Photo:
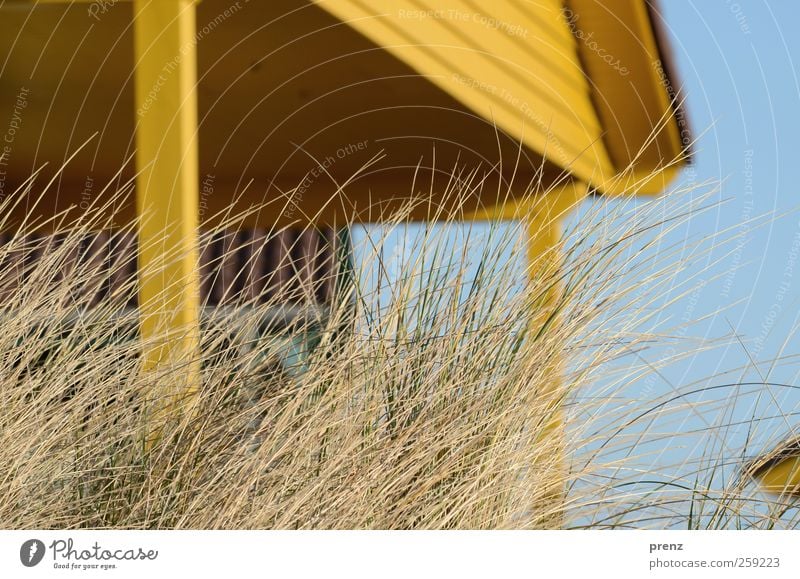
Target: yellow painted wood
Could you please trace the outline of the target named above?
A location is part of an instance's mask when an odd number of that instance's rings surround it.
[[[528,235],[527,254],[530,280],[534,291],[543,292],[536,314],[532,321],[535,332],[543,332],[542,328],[559,322],[555,309],[561,298],[560,294],[563,289],[561,285],[555,281],[562,266],[562,257],[559,246],[561,240],[563,220],[576,205],[587,197],[587,186],[579,182],[571,182],[530,201],[530,206],[524,213],[527,224]],[[560,374],[560,369],[554,368],[553,376]]]
[[[63,4],[97,4],[99,0],[15,0],[18,1],[22,1],[26,2],[30,4]],[[115,0],[115,2],[131,2],[134,0]]]
[[[600,128],[588,97],[589,85],[578,60],[574,43],[559,20],[560,3],[552,0],[540,3],[536,11],[526,15],[515,12],[505,0],[496,0],[489,9],[469,0],[436,0],[422,4],[432,16],[417,17],[401,16],[402,12],[397,7],[398,25],[410,20],[414,25],[401,26],[416,42],[432,45],[442,52],[442,56],[462,69],[474,70],[473,66],[465,67],[464,57],[483,62],[495,69],[494,74],[505,77],[504,89],[520,98],[535,93],[537,102],[542,101],[563,112],[566,119],[575,124],[588,124],[590,128]],[[541,25],[540,34],[549,29],[558,42],[536,34],[534,24]]]
[[[539,177],[548,185],[563,169],[548,163],[542,176],[542,156],[524,147],[518,167],[519,145],[516,134],[497,137],[492,119],[478,115],[385,50],[314,4],[297,11],[297,0],[241,3],[241,8],[209,31],[214,22],[233,5],[225,0],[205,0],[198,5],[197,33],[203,35],[199,46],[201,179],[212,173],[215,183],[204,218],[246,191],[232,213],[274,199],[282,206],[286,192],[298,186],[319,159],[334,158],[331,175],[343,183],[381,150],[386,155],[377,170],[365,173],[348,186],[343,203],[329,203],[336,191],[329,179],[317,178],[298,202],[303,206],[290,214],[295,221],[319,214],[342,223],[353,203],[365,219],[387,213],[364,208],[366,203],[398,206],[398,197],[428,194],[420,188],[411,193],[415,165],[430,166],[435,159],[438,170],[490,168],[503,159],[502,178],[526,182]],[[100,22],[87,16],[86,5],[40,7],[34,10],[0,10],[0,50],[14,54],[3,76],[11,87],[28,86],[35,97],[26,111],[26,129],[15,144],[14,160],[20,180],[39,162],[47,161],[52,168],[94,133],[94,139],[64,170],[60,190],[48,200],[47,213],[51,213],[51,205],[79,207],[87,174],[99,184],[112,179],[132,150],[135,110],[131,73],[133,66],[132,3],[119,3],[102,15]],[[496,202],[498,175],[492,172],[479,196],[482,203]],[[115,208],[114,221],[126,224],[135,213],[133,203]],[[269,210],[260,213],[259,224],[268,228],[287,213]],[[367,141],[365,150],[339,156],[340,149]],[[552,140],[547,159],[554,159],[558,148]],[[121,179],[133,178],[132,162]],[[280,26],[262,26],[280,16]],[[417,212],[412,219],[427,218]]]
[[[670,62],[668,47],[659,45],[656,35],[656,25],[645,2],[639,0],[627,2],[605,3],[594,0],[570,0],[565,12],[568,24],[577,40],[577,46],[585,72],[592,80],[592,97],[599,119],[604,128],[603,139],[615,170],[613,177],[593,182],[603,193],[614,195],[629,193],[634,190],[639,194],[656,194],[661,192],[680,166],[685,165],[684,153],[691,142],[684,110],[671,101],[670,93],[680,94],[681,86],[672,84],[677,79],[668,77],[665,72]]]
[[[476,220],[499,219],[524,220],[527,225],[527,262],[530,291],[538,293],[533,301],[536,310],[531,318],[530,339],[534,341],[547,338],[555,333],[546,331],[559,323],[558,307],[564,286],[557,282],[558,273],[563,267],[563,258],[559,245],[561,240],[563,219],[588,195],[588,187],[584,183],[570,181],[523,202],[510,202],[502,206],[485,209],[471,213],[468,217]],[[552,405],[550,419],[536,442],[547,443],[548,469],[553,469],[547,478],[554,482],[553,489],[548,489],[545,499],[538,504],[549,510],[548,526],[558,526],[562,515],[567,470],[562,453],[565,423],[563,410],[560,405],[563,395],[563,359],[556,355],[542,374],[551,377],[549,382],[540,385],[540,399]]]
[[[680,152],[686,119],[670,109],[661,62],[666,60],[643,0],[611,4],[588,0],[495,1],[487,4],[472,0],[319,0],[301,7],[301,0],[275,0],[234,4],[225,0],[204,0],[198,11],[198,30],[211,23],[202,41],[201,86],[202,174],[214,174],[218,189],[237,195],[252,178],[249,203],[284,197],[274,188],[265,193],[263,185],[281,181],[282,192],[294,187],[314,165],[306,152],[318,158],[336,157],[335,177],[342,181],[380,149],[394,166],[407,167],[429,161],[434,146],[439,167],[491,166],[503,158],[504,179],[513,170],[520,140],[524,146],[517,178],[530,181],[546,156],[545,187],[563,171],[607,194],[649,194],[661,191],[678,169],[660,170]],[[76,187],[64,187],[48,200],[62,208],[80,204],[81,184],[90,173],[98,183],[113,178],[129,153],[133,129],[130,37],[131,1],[120,2],[102,14],[102,22],[87,16],[87,1],[71,8],[67,0],[50,0],[59,5],[25,10],[0,6],[0,48],[11,55],[4,72],[4,88],[10,92],[23,85],[35,95],[26,111],[26,129],[16,140],[9,185],[19,185],[32,166],[47,162],[55,168],[92,134],[97,136],[63,171],[62,183],[75,182]],[[370,198],[391,205],[408,176],[398,175],[390,191],[382,185],[390,176],[374,171],[355,186],[372,192]],[[322,191],[318,183],[304,197],[296,218],[334,212],[329,203],[332,191]],[[339,147],[369,140],[369,153],[335,157]],[[652,125],[666,111],[665,134],[645,144]],[[623,76],[600,57],[604,55],[620,59],[629,71]],[[264,212],[260,224],[270,226],[274,213]],[[118,211],[121,220],[134,215],[131,207]],[[629,172],[628,165],[644,145],[643,153]],[[576,36],[582,26],[592,42]],[[262,26],[279,17],[281,26]],[[574,14],[574,31],[565,15]],[[501,130],[499,145],[492,124]]]
[[[765,491],[775,493],[797,493],[800,489],[800,457],[796,457],[787,458],[768,468],[756,475]]]
[[[494,9],[476,10],[478,3],[453,0],[445,2],[419,2],[412,0],[335,0],[316,0],[318,4],[378,44],[480,115],[492,119],[500,129],[509,133],[559,166],[565,167],[583,181],[602,182],[614,175],[602,138],[602,129],[592,104],[588,82],[582,73],[575,43],[561,14],[561,1],[543,0],[527,12],[528,16],[544,22],[571,46],[571,50],[536,40],[521,42],[500,25],[489,25],[473,20],[473,14],[490,15]],[[561,53],[549,59],[536,54],[537,50]],[[506,24],[526,27],[530,21],[521,19]],[[571,58],[572,66],[563,66],[564,56]],[[511,11],[502,11],[510,17]]]
[[[613,196],[648,195],[657,195],[663,192],[667,187],[678,175],[685,165],[679,162],[675,162],[663,167],[658,166],[651,169],[635,170],[626,170],[605,182],[597,189],[608,195]]]
[[[530,283],[533,291],[542,292],[541,298],[535,306],[537,310],[531,320],[531,339],[548,339],[547,335],[559,335],[551,330],[561,322],[558,307],[562,298],[563,285],[556,281],[563,266],[563,257],[559,246],[562,235],[562,222],[571,210],[587,196],[586,184],[572,182],[559,187],[534,201],[532,206],[527,212],[528,241],[527,250]],[[564,395],[563,369],[563,359],[557,354],[543,373],[549,381],[541,385],[541,399],[551,406],[548,410],[551,414],[549,422],[545,426],[539,441],[547,441],[547,446],[554,454],[551,477],[553,488],[549,489],[546,504],[550,512],[550,526],[559,526],[563,518],[563,507],[566,491],[567,466],[564,454],[565,420],[562,404]]]
[[[169,373],[172,383],[164,385],[163,390],[153,393],[151,442],[158,435],[161,422],[194,401],[200,385],[198,240],[198,168],[195,27],[195,0],[134,0],[135,29],[137,142],[137,209],[142,220],[139,230],[139,311],[145,371],[157,372],[164,364],[183,364],[183,371]]]

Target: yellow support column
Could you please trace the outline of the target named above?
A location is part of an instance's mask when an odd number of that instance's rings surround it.
[[[800,457],[795,456],[782,459],[761,469],[755,476],[760,481],[762,488],[768,492],[780,494],[800,494]]]
[[[557,311],[563,287],[557,280],[563,266],[563,258],[559,246],[561,240],[563,219],[587,194],[587,186],[581,183],[569,183],[531,202],[531,207],[526,211],[528,234],[527,253],[531,291],[541,293],[541,300],[531,321],[531,338],[541,333],[540,340],[558,333],[559,316]],[[563,505],[565,500],[566,466],[564,459],[564,416],[561,404],[565,395],[563,380],[563,361],[557,353],[545,371],[547,378],[541,389],[542,398],[548,406],[549,422],[545,425],[541,439],[542,444],[553,445],[552,454],[548,451],[543,455],[555,457],[551,467],[554,486],[548,490],[543,505],[547,505],[548,512],[544,513],[540,522],[546,529],[563,525]],[[560,346],[557,342],[554,346],[560,353]]]
[[[198,170],[195,18],[195,0],[134,0],[135,34],[135,82],[137,163],[137,210],[142,220],[139,229],[139,312],[145,371],[155,373],[171,364],[182,364],[179,371],[171,372],[166,380],[154,378],[155,383],[162,384],[149,401],[151,423],[148,446],[158,437],[165,420],[195,401],[200,384],[199,331],[198,218]]]
[[[555,281],[562,266],[562,256],[558,246],[562,235],[561,227],[563,220],[576,205],[587,196],[588,186],[580,182],[570,182],[528,200],[486,210],[470,215],[469,219],[512,219],[525,221],[528,235],[527,246],[528,274],[531,291],[541,295],[531,320],[531,340],[542,332],[542,339],[547,339],[548,333],[544,325],[555,328],[559,322],[556,309],[563,287]],[[552,445],[555,450],[542,453],[545,457],[554,456],[552,464],[546,464],[544,468],[553,468],[555,486],[547,490],[545,496],[536,501],[538,505],[546,505],[547,512],[537,516],[538,524],[547,528],[559,526],[563,520],[562,506],[565,498],[566,466],[563,459],[564,420],[560,402],[563,395],[562,360],[556,356],[544,371],[548,381],[539,388],[543,400],[552,405],[550,418],[544,428],[538,443]]]

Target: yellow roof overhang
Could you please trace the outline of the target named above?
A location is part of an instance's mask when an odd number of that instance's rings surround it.
[[[604,131],[603,140],[617,175],[598,184],[600,192],[615,194],[633,190],[639,193],[659,193],[688,161],[692,137],[681,99],[681,87],[677,85],[668,41],[662,25],[655,0],[616,2],[605,0],[567,0],[567,13],[570,18],[570,25],[577,37],[582,62],[592,87],[593,102]]]
[[[665,84],[653,64],[662,55],[645,2],[614,3],[612,9],[595,0],[571,1],[566,9],[558,0],[542,0],[534,4],[497,1],[482,13],[472,1],[290,0],[242,3],[225,0],[205,0],[198,6],[200,177],[213,181],[200,203],[205,216],[276,199],[275,210],[258,221],[278,222],[287,219],[331,219],[354,212],[362,220],[372,220],[432,187],[447,189],[452,168],[482,166],[471,182],[485,184],[460,200],[466,207],[492,205],[512,177],[523,186],[539,180],[545,187],[565,173],[606,193],[659,191],[673,170],[657,171],[682,152],[678,121]],[[80,205],[119,170],[133,152],[136,111],[133,98],[133,15],[129,2],[102,3],[103,13],[91,13],[92,4],[38,3],[8,0],[0,8],[0,113],[8,119],[20,117],[7,157],[3,196],[45,161],[54,171],[87,139],[95,137],[64,169],[46,210]],[[583,29],[595,31],[595,38],[624,61],[631,74],[617,75],[577,33]],[[334,201],[331,193],[380,151],[385,158],[350,182]],[[290,217],[280,210],[284,192],[303,188]],[[645,137],[664,118],[664,128],[647,147]],[[432,207],[421,205],[409,217],[430,218]],[[133,215],[132,205],[118,208],[119,220]],[[25,90],[24,111],[18,110],[21,90]],[[569,9],[580,17],[570,24]],[[646,187],[633,186],[646,175]],[[119,180],[133,176],[131,166]],[[634,156],[633,171],[625,171]]]
[[[469,0],[340,0],[316,2],[428,77],[439,87],[484,116],[491,118],[502,128],[603,194],[656,193],[662,190],[687,160],[690,136],[685,115],[675,98],[678,87],[674,85],[666,39],[660,32],[654,0],[611,2],[600,0],[542,0],[526,8],[512,2],[492,2],[490,15],[475,11],[477,5]],[[532,31],[537,42],[529,42]],[[527,106],[535,102],[535,112]]]

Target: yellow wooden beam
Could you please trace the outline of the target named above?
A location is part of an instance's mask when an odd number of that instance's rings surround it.
[[[562,299],[563,285],[557,281],[563,266],[563,258],[559,245],[561,241],[563,220],[576,205],[587,196],[588,188],[584,183],[570,182],[538,198],[532,199],[525,211],[528,234],[527,253],[528,269],[531,291],[541,296],[535,304],[536,310],[530,320],[532,347],[537,347],[536,343],[558,333],[560,319],[558,306]],[[541,398],[548,406],[549,420],[545,425],[539,441],[551,448],[554,462],[547,467],[553,469],[552,476],[554,483],[543,503],[549,506],[549,526],[558,526],[562,523],[567,471],[563,449],[564,441],[564,415],[562,405],[564,395],[563,370],[563,360],[557,353],[544,370],[545,382],[540,385]]]
[[[557,281],[563,258],[559,246],[561,240],[563,219],[588,195],[588,187],[585,183],[570,181],[537,196],[533,196],[522,202],[511,202],[472,213],[467,217],[476,220],[496,219],[519,220],[526,222],[528,236],[527,243],[527,257],[530,288],[539,298],[534,301],[536,310],[530,319],[530,339],[533,347],[537,347],[536,342],[553,334],[547,328],[556,329],[559,322],[558,307],[564,287]],[[541,435],[534,443],[547,444],[549,449],[542,454],[554,462],[542,466],[547,469],[553,468],[552,479],[556,483],[538,503],[548,510],[547,526],[558,526],[563,518],[562,510],[565,497],[566,464],[563,458],[564,416],[561,406],[563,395],[563,360],[556,355],[544,370],[543,375],[548,377],[544,383],[539,385],[540,400],[551,406],[546,410],[550,415]]]
[[[105,6],[109,7],[114,4],[121,2],[131,2],[134,0],[12,0],[12,3],[29,4],[96,4],[101,7]]]
[[[141,220],[139,228],[139,312],[145,371],[157,372],[168,364],[182,364],[181,372],[171,372],[151,401],[151,420],[150,443],[158,436],[164,420],[195,401],[200,384],[198,245],[198,167],[195,22],[195,0],[134,0],[135,34],[135,81],[137,164],[137,210]]]

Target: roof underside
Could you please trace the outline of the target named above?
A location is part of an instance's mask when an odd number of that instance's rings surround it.
[[[630,189],[634,181],[614,179],[636,158],[634,176],[647,174],[679,155],[682,145],[674,112],[667,95],[671,84],[655,65],[661,58],[644,2],[603,4],[598,0],[570,0],[566,10],[559,0],[543,0],[529,4],[502,0],[484,10],[473,0],[363,0],[280,0],[232,4],[227,0],[205,0],[198,5],[198,35],[201,180],[211,181],[204,203],[204,217],[266,201],[274,202],[251,221],[262,224],[314,220],[331,222],[355,212],[361,220],[372,220],[430,189],[451,191],[441,205],[463,204],[465,210],[498,202],[498,196],[521,194],[532,181],[547,186],[566,172],[608,194]],[[4,3],[0,20],[0,112],[17,123],[1,193],[6,196],[36,168],[48,162],[51,175],[81,144],[88,143],[63,171],[45,210],[81,205],[128,163],[117,182],[130,178],[136,114],[133,98],[132,6],[119,1],[95,20],[84,5]],[[628,69],[623,76],[583,39],[588,32]],[[477,169],[471,184],[484,187],[454,187],[450,175],[454,167]],[[331,202],[334,192],[378,154],[382,158],[356,178]],[[302,193],[288,212],[284,195],[302,183]],[[433,209],[425,204],[411,211],[410,218],[429,218]],[[645,148],[646,137],[663,117],[665,129]],[[132,203],[117,207],[118,220],[133,216]],[[644,186],[644,193],[661,189],[663,181]],[[152,106],[158,106],[156,86]]]

